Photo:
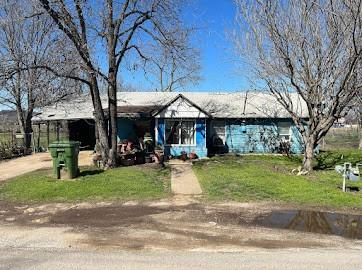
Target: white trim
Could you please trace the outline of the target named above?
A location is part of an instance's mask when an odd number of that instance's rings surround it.
[[[159,145],[158,144],[158,120],[156,117],[155,122],[155,146]]]
[[[197,131],[196,133],[197,126],[196,119],[192,118],[188,119],[187,117],[186,119],[180,118],[173,118],[171,119],[164,119],[165,128],[164,129],[164,139],[165,141],[164,146],[177,147],[197,147],[196,136]],[[182,121],[193,121],[194,123],[194,144],[167,144],[166,132],[166,128],[167,122],[171,122],[169,121],[180,121],[181,126],[182,125]],[[181,127],[179,130],[179,143],[181,140]],[[206,139],[205,142],[206,144]]]
[[[205,118],[209,117],[205,113],[189,101],[183,97],[182,98],[181,96],[176,99],[170,104],[155,115],[153,116],[156,118],[166,118],[164,119],[171,118],[187,118],[192,119]]]

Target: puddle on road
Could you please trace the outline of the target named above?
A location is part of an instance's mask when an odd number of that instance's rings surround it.
[[[306,211],[299,211],[293,210],[291,211],[275,211],[258,217],[253,220],[253,225],[271,228],[276,228],[292,230],[315,233],[336,235],[348,238],[357,239],[362,239],[362,216],[326,212]]]
[[[252,215],[251,216],[241,212],[239,213],[218,212],[208,213],[206,216],[209,221],[213,221],[219,224],[229,224],[247,226],[254,226],[270,228],[282,229],[323,234],[336,235],[353,239],[362,239],[362,216],[336,213],[301,210],[288,210],[286,211],[274,211],[256,216]]]

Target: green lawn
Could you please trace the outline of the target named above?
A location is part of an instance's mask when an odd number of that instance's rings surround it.
[[[8,181],[0,185],[0,199],[12,201],[35,202],[59,202],[89,200],[114,199],[125,200],[135,199],[139,200],[166,197],[170,192],[170,174],[169,169],[159,169],[155,168],[132,166],[134,167],[125,167],[104,171],[100,171],[91,168],[83,169],[80,177],[75,180],[55,180],[50,175],[52,171],[46,170],[41,170],[24,175]]]
[[[198,162],[193,166],[194,170],[198,177],[204,192],[206,199],[213,201],[224,201],[228,200],[235,201],[278,201],[317,206],[344,207],[353,207],[362,208],[362,192],[352,192],[344,193],[338,188],[342,183],[342,177],[334,171],[334,165],[349,161],[355,162],[359,161],[362,162],[362,151],[357,151],[348,150],[339,152],[330,152],[322,153],[318,158],[316,164],[316,171],[307,176],[298,176],[292,173],[292,168],[297,168],[300,164],[300,157],[290,158],[282,156],[252,155],[237,157],[232,156],[212,158],[213,159]],[[359,186],[362,190],[362,182],[352,182],[353,186]]]

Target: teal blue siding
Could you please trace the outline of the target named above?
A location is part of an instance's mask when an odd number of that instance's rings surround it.
[[[292,141],[291,148],[291,152],[297,154],[302,154],[304,151],[304,144],[301,135],[298,130],[296,126],[293,124],[291,128],[292,130],[292,138],[291,136]]]
[[[119,118],[117,119],[117,123],[118,129],[117,127],[118,139],[120,141],[125,140],[125,139],[137,141],[137,136],[134,130],[134,121],[130,119]]]
[[[164,150],[166,155],[179,156],[180,156],[182,151],[184,151],[188,154],[192,152],[196,153],[198,157],[206,157],[207,155],[207,148],[204,146],[185,146],[179,145],[181,146],[165,146],[165,150]]]
[[[225,144],[228,152],[237,153],[272,153],[277,151],[276,147],[278,143],[278,128],[277,126],[278,120],[272,120],[268,119],[262,120],[255,119],[257,120],[249,120],[245,123],[231,122],[227,122],[225,131],[226,133],[226,140]],[[298,132],[290,120],[291,125],[291,152],[298,154],[303,152],[303,145]],[[289,120],[281,119],[284,122]]]

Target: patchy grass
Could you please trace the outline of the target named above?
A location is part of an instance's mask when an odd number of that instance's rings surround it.
[[[93,168],[88,168],[82,169],[80,177],[75,180],[56,180],[52,178],[50,170],[42,170],[26,174],[11,180],[7,181],[0,185],[0,199],[13,201],[32,202],[60,202],[90,200],[115,199],[123,200],[136,199],[138,200],[159,198],[167,196],[170,192],[170,172],[168,168],[164,169],[134,166],[132,167],[125,167],[104,171],[97,170]]]
[[[333,166],[347,161],[358,162],[362,162],[362,151],[327,152],[320,155],[316,164],[317,170],[306,176],[297,176],[291,172],[300,165],[300,157],[289,158],[284,156],[256,155],[249,155],[238,157],[219,157],[208,160],[198,162],[193,166],[194,170],[198,177],[206,198],[213,201],[223,201],[227,200],[238,201],[279,201],[316,206],[347,207],[351,207],[362,208],[362,192],[353,192],[343,193],[339,187],[343,184],[341,176],[335,172]],[[349,182],[348,185],[358,186],[362,190],[362,182]]]

